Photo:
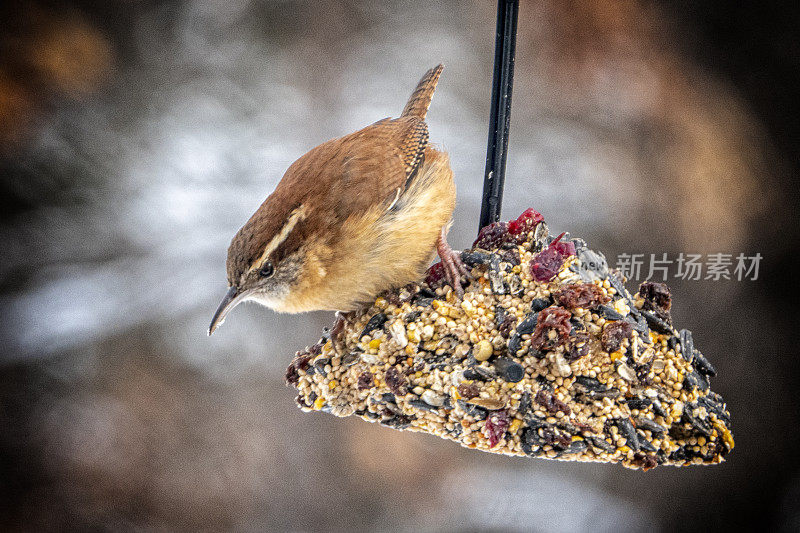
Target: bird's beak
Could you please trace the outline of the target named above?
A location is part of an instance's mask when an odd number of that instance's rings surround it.
[[[228,291],[216,311],[212,319],[208,332],[209,336],[223,323],[227,314],[240,303],[244,300],[249,291],[239,292],[237,287],[233,286]]]

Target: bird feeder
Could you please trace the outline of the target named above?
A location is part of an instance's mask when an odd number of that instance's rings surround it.
[[[518,1],[499,0],[490,126],[479,235],[472,247],[461,254],[472,275],[461,299],[445,284],[440,263],[430,267],[426,280],[385,293],[347,323],[335,346],[327,333],[314,345],[298,352],[287,371],[286,382],[298,390],[297,403],[304,411],[322,411],[338,416],[355,416],[396,429],[434,434],[472,449],[503,454],[563,460],[619,463],[626,467],[648,470],[659,465],[719,464],[734,447],[725,401],[709,387],[716,369],[695,346],[691,332],[674,326],[671,316],[672,297],[663,283],[644,282],[635,293],[629,292],[619,271],[609,268],[603,254],[568,234],[552,235],[540,214],[531,208],[510,222],[499,222],[508,140]]]

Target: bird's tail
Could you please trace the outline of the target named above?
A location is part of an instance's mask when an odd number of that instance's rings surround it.
[[[412,116],[424,119],[431,102],[437,83],[444,66],[440,63],[439,65],[427,71],[418,84],[408,101],[401,115],[402,116]]]

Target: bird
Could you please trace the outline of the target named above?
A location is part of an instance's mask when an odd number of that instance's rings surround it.
[[[446,240],[456,202],[456,189],[448,154],[430,144],[425,118],[443,68],[441,64],[425,72],[398,118],[385,118],[355,132],[317,145],[290,165],[272,193],[233,237],[228,249],[226,267],[228,290],[213,316],[208,332],[210,336],[223,322],[230,311],[243,301],[254,301],[283,314],[322,310],[337,311],[334,336],[342,330],[345,316],[362,308],[383,292],[420,280],[438,252],[447,283],[463,298],[461,276],[470,276],[459,255]]]

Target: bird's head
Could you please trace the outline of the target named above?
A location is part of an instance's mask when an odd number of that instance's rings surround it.
[[[215,313],[208,331],[209,336],[222,324],[227,314],[240,303],[247,300],[255,301],[276,310],[285,310],[294,290],[302,281],[307,252],[303,236],[303,223],[308,211],[301,205],[293,208],[284,216],[286,206],[278,203],[275,198],[269,198],[234,237],[229,247],[226,266],[229,289]]]

